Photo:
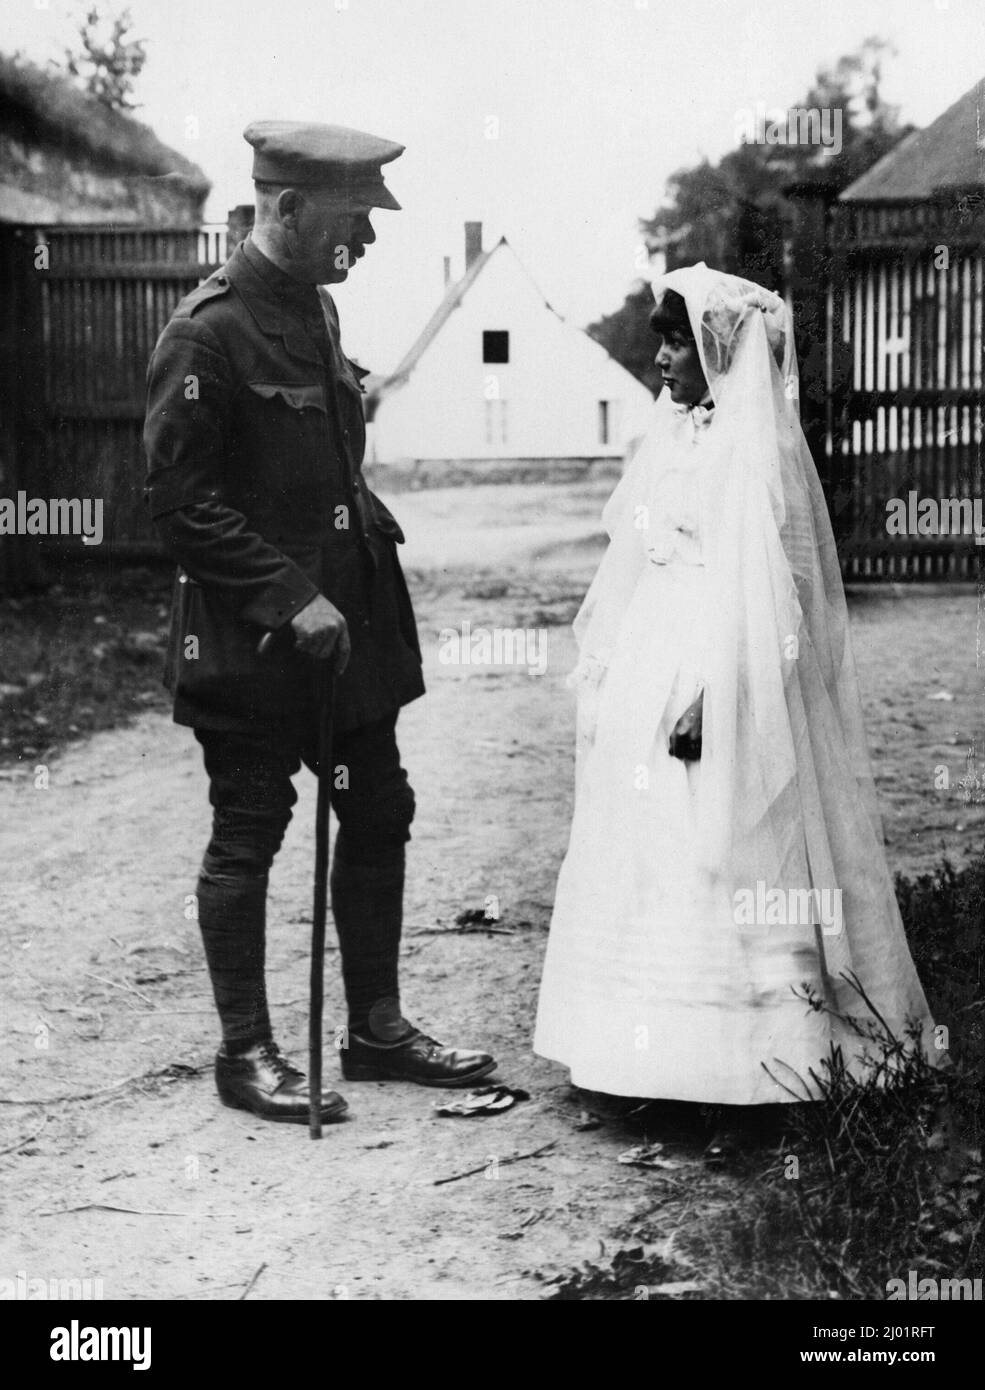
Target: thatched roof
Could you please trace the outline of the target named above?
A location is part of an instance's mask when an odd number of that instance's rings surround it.
[[[191,191],[205,195],[212,185],[199,167],[161,142],[150,128],[124,114],[111,109],[74,86],[70,80],[58,72],[42,69],[28,62],[0,54],[0,129],[16,135],[28,143],[46,143],[82,158],[99,170],[133,175],[174,176]]]
[[[913,201],[975,188],[982,189],[985,179],[985,79],[982,79],[926,128],[910,133],[840,194],[841,201]]]

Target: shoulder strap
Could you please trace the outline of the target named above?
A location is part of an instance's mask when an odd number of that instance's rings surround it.
[[[231,283],[223,268],[211,275],[195,289],[188,293],[180,302],[173,317],[180,318],[190,318],[204,304],[214,299],[222,297],[230,292]]]

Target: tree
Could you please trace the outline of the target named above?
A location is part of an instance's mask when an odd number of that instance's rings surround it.
[[[641,220],[640,228],[650,252],[663,252],[669,270],[702,260],[722,270],[753,279],[773,289],[781,285],[786,204],[783,188],[823,172],[838,189],[844,188],[881,157],[911,129],[899,127],[898,109],[885,103],[881,93],[883,59],[894,51],[883,39],[869,37],[854,54],[843,57],[832,67],[820,68],[802,107],[841,113],[841,148],[839,152],[814,144],[741,144],[714,165],[705,160],[695,167],[677,170],[668,181],[665,199],[650,218]],[[622,307],[589,326],[588,332],[653,391],[660,376],[652,365],[655,343],[647,323],[653,302],[649,287],[642,282],[627,296]]]
[[[142,70],[146,59],[145,40],[126,40],[133,27],[133,21],[128,8],[115,15],[102,16],[97,6],[92,5],[78,30],[82,51],[65,50],[66,70],[83,88],[111,110],[128,111],[135,110],[138,104],[132,100],[134,85]]]

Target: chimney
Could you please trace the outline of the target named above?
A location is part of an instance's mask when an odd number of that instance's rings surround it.
[[[482,222],[465,222],[465,268],[467,272],[482,253]]]
[[[443,282],[445,287],[447,288],[451,279],[451,259],[448,255],[443,258]]]

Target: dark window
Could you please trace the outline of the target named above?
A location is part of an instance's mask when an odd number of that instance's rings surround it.
[[[599,442],[602,446],[611,444],[610,435],[610,417],[609,402],[604,400],[598,402],[599,408]]]
[[[493,330],[483,331],[483,363],[507,364],[509,360],[509,331]]]

